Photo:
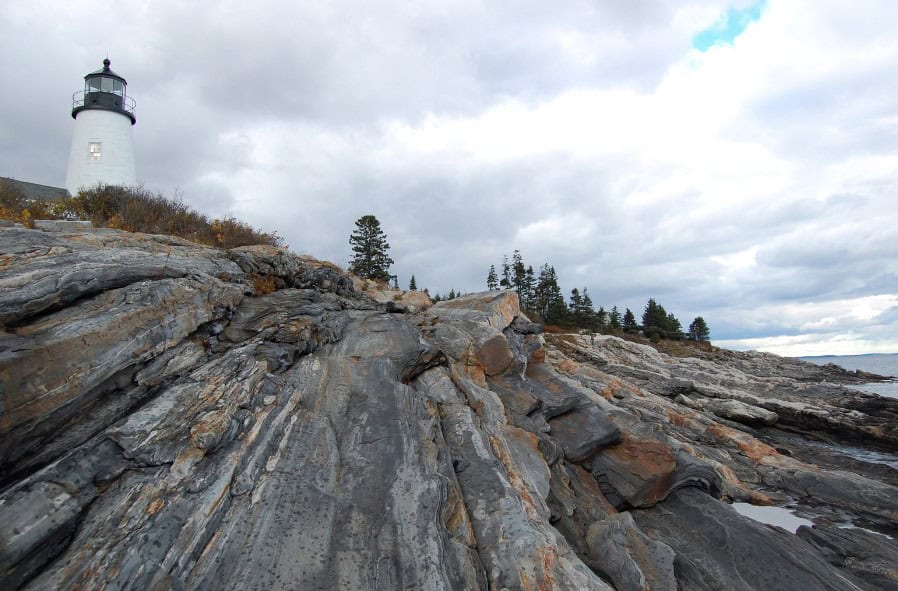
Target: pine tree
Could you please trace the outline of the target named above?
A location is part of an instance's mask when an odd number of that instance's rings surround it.
[[[683,337],[682,326],[679,320],[675,317],[673,313],[668,313],[664,326],[664,334],[665,338],[682,340]]]
[[[582,298],[580,294],[579,289],[575,287],[571,290],[570,301],[570,308],[573,313],[577,314],[581,311],[582,307]]]
[[[536,278],[532,266],[528,266],[525,272],[524,283],[524,290],[522,295],[521,306],[525,309],[530,310],[533,306],[534,295],[536,284]]]
[[[621,315],[618,310],[616,305],[614,305],[611,310],[609,314],[609,325],[612,331],[620,331],[622,327],[622,319]]]
[[[513,253],[512,258],[512,265],[511,269],[512,273],[511,283],[513,288],[517,291],[519,298],[523,298],[525,289],[526,275],[526,271],[520,251],[516,249]]]
[[[557,280],[557,275],[554,268],[545,263],[541,269],[535,292],[535,309],[546,324],[562,324],[567,321],[568,311]]]
[[[502,272],[502,277],[499,282],[499,286],[503,289],[510,289],[512,285],[511,282],[511,271],[507,255],[503,255]]]
[[[499,289],[498,284],[498,278],[495,267],[494,265],[490,265],[489,271],[487,277],[487,288],[491,291]]]
[[[688,339],[698,342],[704,342],[710,340],[710,333],[707,325],[702,316],[697,316],[690,325],[688,331]]]
[[[623,317],[623,330],[626,332],[635,332],[638,330],[638,326],[636,322],[635,316],[631,310],[627,308]]]
[[[350,271],[363,278],[375,279],[387,282],[390,278],[389,268],[394,262],[388,255],[389,245],[376,217],[372,215],[366,215],[359,218],[355,223],[356,227],[349,239],[354,254],[349,266]]]
[[[398,277],[397,275],[393,275],[392,277],[393,281],[393,288],[399,290]]]
[[[650,338],[661,338],[665,337],[670,325],[668,314],[662,305],[658,304],[654,298],[650,298],[647,303],[642,316],[642,323],[643,333]]]
[[[415,278],[414,274],[412,274],[410,279],[409,286],[409,290],[412,291],[417,291],[417,287]]]
[[[589,295],[586,287],[584,287],[582,293],[582,314],[584,317],[583,327],[588,329],[591,331],[598,331],[598,326],[596,313],[593,307],[593,303]]]

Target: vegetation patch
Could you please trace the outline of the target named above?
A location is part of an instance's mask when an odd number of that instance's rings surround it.
[[[0,182],[0,219],[7,219],[32,228],[34,219],[67,220],[89,220],[97,227],[105,227],[134,232],[177,236],[203,245],[225,248],[261,244],[281,247],[285,241],[275,233],[264,232],[232,217],[212,219],[192,209],[177,198],[172,199],[145,189],[103,185],[84,191],[73,197],[47,201],[27,199],[21,190],[7,182]]]

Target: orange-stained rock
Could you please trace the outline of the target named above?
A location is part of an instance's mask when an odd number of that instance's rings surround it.
[[[638,436],[623,430],[619,443],[604,450],[594,463],[594,470],[601,470],[601,480],[613,487],[629,504],[636,506],[651,506],[668,494],[672,481],[672,476],[677,467],[676,456],[669,446],[658,440]]]
[[[433,303],[428,295],[422,291],[406,291],[395,289],[383,282],[352,276],[353,285],[355,289],[370,297],[377,302],[383,304],[391,302],[404,307],[411,312],[419,312],[431,307]]]
[[[437,307],[444,309],[460,309],[473,310],[486,313],[490,325],[500,330],[505,329],[512,321],[516,317],[522,316],[518,295],[512,289],[503,291],[490,291],[470,294],[450,300],[444,300],[438,303]]]
[[[485,373],[490,376],[499,374],[503,372],[510,366],[514,359],[513,355],[510,350],[508,342],[505,336],[500,333],[489,339],[483,343],[477,353],[477,358],[483,368]]]

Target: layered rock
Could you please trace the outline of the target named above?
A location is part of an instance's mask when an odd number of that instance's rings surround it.
[[[402,293],[348,276],[330,264],[269,247],[216,250],[165,237],[100,230],[39,231],[0,227],[0,311],[4,324],[0,344],[0,588],[265,589],[828,589],[890,583],[895,577],[884,566],[895,553],[891,543],[881,543],[869,568],[859,567],[859,538],[823,529],[797,536],[750,522],[725,505],[731,499],[773,502],[786,493],[809,495],[862,512],[875,526],[896,521],[894,486],[858,473],[825,469],[778,452],[754,429],[796,419],[761,403],[764,379],[744,371],[748,357],[723,365],[704,358],[691,374],[657,351],[614,340],[566,338],[547,347],[538,327],[522,314],[514,292],[475,294],[431,306],[425,295]],[[835,389],[825,404],[862,413],[877,403]],[[891,431],[877,422],[866,438],[887,441]],[[773,387],[776,404],[800,402]],[[863,434],[860,418],[848,432]]]

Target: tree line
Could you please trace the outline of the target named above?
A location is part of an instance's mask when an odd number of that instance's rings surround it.
[[[581,290],[573,287],[568,303],[564,299],[555,268],[547,262],[543,264],[537,273],[531,265],[526,265],[519,250],[514,250],[511,260],[505,255],[498,271],[495,265],[490,266],[486,280],[487,290],[514,289],[517,293],[523,310],[532,318],[547,324],[604,333],[641,333],[649,339],[687,339],[700,342],[709,341],[710,333],[707,324],[701,316],[695,318],[685,333],[679,320],[653,298],[649,298],[642,315],[642,323],[638,325],[634,313],[627,307],[622,315],[616,305],[607,311],[601,306],[596,310],[586,287]],[[389,244],[376,216],[364,215],[355,222],[356,227],[349,239],[353,252],[353,258],[349,266],[350,271],[362,277],[393,283],[398,289],[398,277],[389,273],[389,267],[395,262],[388,256]],[[452,288],[445,297],[434,293],[432,300],[452,299],[463,294]],[[411,291],[417,290],[416,280],[413,274],[408,285]]]
[[[517,292],[523,309],[530,317],[551,325],[611,334],[640,332],[650,339],[686,339],[701,342],[710,340],[710,331],[704,319],[700,315],[694,319],[685,333],[675,314],[667,312],[654,298],[649,298],[642,315],[642,323],[638,324],[634,313],[627,307],[623,315],[615,304],[608,312],[601,306],[596,310],[586,287],[581,290],[575,287],[571,290],[569,301],[565,302],[554,267],[548,263],[544,263],[537,274],[531,265],[526,265],[519,250],[515,250],[510,260],[505,255],[498,271],[495,265],[490,265],[486,279],[487,290],[513,289]]]

